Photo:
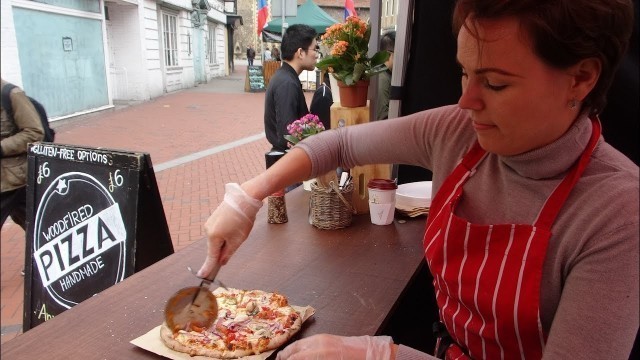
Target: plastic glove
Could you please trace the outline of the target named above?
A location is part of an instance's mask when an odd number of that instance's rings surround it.
[[[250,196],[236,183],[229,183],[225,185],[225,193],[223,201],[207,220],[204,226],[206,234],[208,238],[208,249],[207,256],[204,263],[196,275],[203,278],[208,276],[217,263],[226,264],[231,256],[248,236],[253,226],[257,212],[263,205],[262,201],[255,199]]]
[[[374,360],[386,360],[391,358],[393,341],[391,337],[387,336],[370,336],[348,337],[325,334],[320,334],[305,338],[297,341],[288,346],[282,351],[278,353],[277,360],[316,359],[351,359]]]

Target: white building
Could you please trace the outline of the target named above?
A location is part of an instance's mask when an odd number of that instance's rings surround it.
[[[223,1],[208,0],[1,0],[1,72],[4,79],[22,87],[26,92],[44,105],[50,118],[54,120],[112,107],[115,102],[143,101],[174,91],[195,86],[214,77],[229,75],[227,23]]]

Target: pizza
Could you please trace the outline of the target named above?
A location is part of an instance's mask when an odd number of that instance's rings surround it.
[[[219,288],[212,292],[216,298],[218,307],[218,317],[210,328],[189,331],[179,330],[175,333],[164,323],[161,327],[161,339],[166,346],[173,350],[186,353],[192,356],[201,355],[215,358],[228,359],[258,354],[275,349],[286,343],[301,327],[302,319],[300,314],[289,304],[287,299],[284,295],[257,290],[244,290],[229,288]]]

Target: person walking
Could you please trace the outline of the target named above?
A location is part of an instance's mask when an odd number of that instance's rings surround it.
[[[250,46],[247,46],[246,57],[247,55],[248,66],[253,66],[254,60],[256,54],[254,49]]]
[[[7,100],[11,102],[11,114],[3,104],[0,111],[1,139],[0,153],[1,163],[1,180],[0,227],[10,215],[12,220],[25,230],[26,208],[27,155],[27,144],[44,140],[44,131],[37,111],[22,89],[15,87],[11,91]],[[2,78],[1,82],[2,88],[10,84]]]

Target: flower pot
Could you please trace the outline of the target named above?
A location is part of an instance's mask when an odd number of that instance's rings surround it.
[[[368,92],[369,80],[360,80],[353,85],[347,86],[344,82],[338,81],[340,100],[341,106],[346,107],[359,107],[366,106],[367,102],[367,96]]]

